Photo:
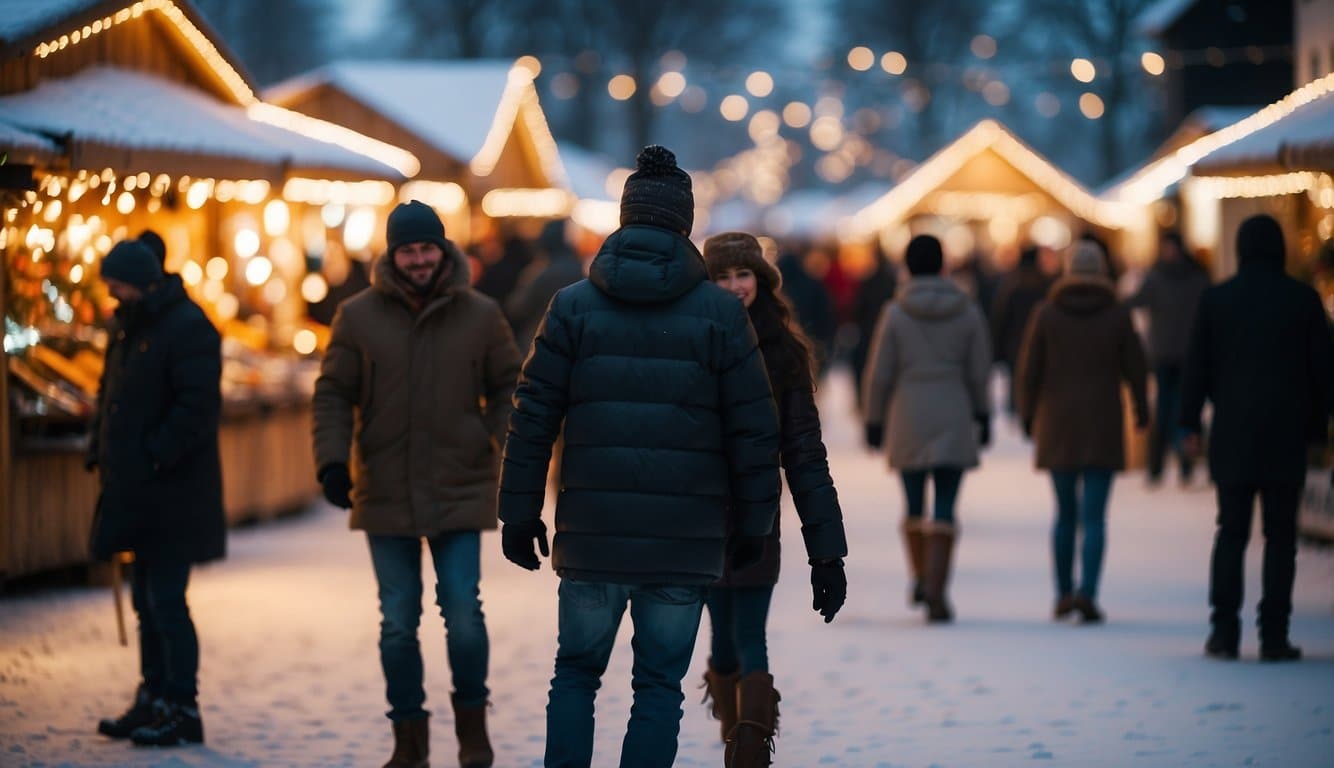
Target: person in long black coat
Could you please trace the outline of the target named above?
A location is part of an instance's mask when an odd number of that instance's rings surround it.
[[[859,282],[854,304],[853,313],[858,331],[858,337],[851,356],[858,407],[860,408],[863,396],[863,375],[870,353],[873,336],[884,306],[895,298],[898,288],[898,281],[894,265],[890,263],[877,244],[874,251],[875,268]]]
[[[221,362],[220,336],[201,309],[188,298],[179,275],[164,275],[152,251],[136,241],[122,241],[103,259],[101,274],[119,305],[101,382],[88,464],[98,469],[101,489],[89,545],[93,556],[105,560],[124,550],[134,554],[132,596],[139,622],[141,681],[130,709],[119,718],[101,721],[98,731],[114,738],[130,738],[139,744],[163,746],[203,742],[203,729],[197,706],[198,641],[185,596],[192,564],[219,559],[225,555],[225,528],[218,443]]]
[[[1028,323],[1034,311],[1048,296],[1053,280],[1043,272],[1039,262],[1040,249],[1032,245],[1022,248],[1017,266],[1002,278],[990,310],[992,341],[996,360],[1003,364],[1010,376],[1011,382],[1008,409],[1012,414],[1017,408],[1016,389],[1014,385],[1014,375]]]
[[[1297,517],[1305,478],[1307,444],[1324,442],[1334,393],[1334,355],[1327,318],[1316,291],[1284,273],[1285,240],[1276,220],[1260,214],[1244,221],[1237,236],[1239,271],[1235,277],[1204,292],[1197,312],[1187,357],[1182,395],[1181,422],[1190,452],[1199,452],[1202,410],[1207,400],[1213,404],[1212,436],[1209,447],[1209,465],[1217,487],[1219,514],[1211,567],[1210,596],[1212,632],[1204,649],[1209,656],[1234,660],[1239,652],[1244,559],[1256,496],[1260,498],[1265,538],[1262,597],[1258,609],[1260,658],[1272,661],[1299,660],[1301,650],[1291,645],[1288,632],[1295,567]]]
[[[704,245],[704,260],[714,282],[736,295],[746,309],[756,332],[779,415],[781,461],[801,523],[815,600],[823,605],[824,621],[831,622],[845,599],[846,581],[842,559],[848,552],[838,497],[831,478],[814,395],[814,356],[810,345],[793,318],[790,304],[781,291],[781,273],[764,259],[759,242],[750,234],[729,231],[709,238]],[[727,748],[725,763],[749,767],[770,754],[776,714],[770,702],[776,699],[768,661],[766,627],[769,608],[780,569],[780,525],[776,518],[760,561],[746,568],[726,568],[722,578],[710,588],[706,603],[711,621],[711,652],[705,684]]]
[[[592,765],[594,698],[627,605],[635,630],[634,702],[623,746],[624,765],[668,768],[675,758],[683,697],[680,686],[695,644],[706,588],[722,575],[731,518],[734,564],[758,560],[779,506],[779,423],[756,338],[740,302],[709,280],[701,255],[688,238],[695,210],[690,177],[678,167],[671,152],[655,144],[641,151],[621,197],[621,228],[606,239],[586,279],[559,291],[552,301],[520,374],[504,450],[499,499],[503,551],[509,560],[530,570],[540,567],[537,549],[548,554],[546,527],[541,518],[552,446],[558,434],[565,439],[551,563],[559,575],[559,641],[547,712],[547,765]]]

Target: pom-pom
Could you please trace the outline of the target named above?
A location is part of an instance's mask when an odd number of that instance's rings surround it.
[[[648,145],[641,150],[636,159],[637,170],[641,173],[648,176],[663,176],[677,170],[676,158],[671,151],[660,145]]]

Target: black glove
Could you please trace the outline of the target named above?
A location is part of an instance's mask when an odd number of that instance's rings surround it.
[[[864,439],[867,447],[874,450],[881,448],[883,441],[883,425],[875,424],[876,425],[868,424],[865,427]]]
[[[528,570],[537,570],[541,566],[536,550],[540,548],[541,556],[550,557],[546,526],[539,517],[528,520],[504,524],[501,531],[503,555],[510,561]]]
[[[813,608],[823,616],[825,623],[831,623],[846,600],[847,583],[843,560],[837,559],[826,561],[812,561],[811,581],[813,592]]]
[[[327,465],[320,470],[318,478],[322,486],[324,498],[331,504],[342,509],[350,509],[352,505],[350,494],[352,483],[347,465],[342,463],[333,463]]]
[[[735,534],[729,554],[729,566],[732,571],[741,571],[759,562],[763,556],[766,536],[748,536]]]
[[[985,448],[989,446],[991,442],[991,424],[989,414],[979,414],[975,416],[975,420],[978,426],[979,432],[978,440],[981,447]]]

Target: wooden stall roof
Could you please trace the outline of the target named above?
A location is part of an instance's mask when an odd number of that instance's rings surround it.
[[[1211,154],[1199,162],[1192,171],[1197,175],[1215,175],[1236,176],[1278,174],[1293,171],[1334,171],[1334,91],[1327,92],[1300,106],[1269,125]]]
[[[1079,183],[1024,143],[1000,123],[992,120],[983,120],[918,166],[892,189],[859,211],[849,220],[846,232],[851,238],[866,237],[905,217],[932,193],[944,187],[965,191],[1019,193],[1036,189],[1079,218],[1104,228],[1119,229],[1124,225],[1124,212],[1120,205],[1099,200]]]
[[[404,146],[424,159],[423,177],[455,180],[465,170],[474,190],[501,187],[565,187],[565,173],[529,72],[505,60],[477,61],[345,61],[333,63],[278,84],[265,92],[267,101],[324,119],[342,118],[353,104],[354,127],[385,141]]]

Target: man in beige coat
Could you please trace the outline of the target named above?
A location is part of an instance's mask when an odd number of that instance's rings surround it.
[[[416,634],[421,614],[421,540],[426,539],[437,575],[436,600],[446,624],[448,658],[453,674],[453,703],[461,764],[466,768],[492,766],[493,756],[485,728],[489,644],[479,598],[480,532],[497,526],[498,448],[506,430],[520,357],[499,305],[469,288],[466,257],[445,237],[443,224],[431,208],[414,200],[398,206],[387,219],[387,252],[373,266],[372,286],[344,302],[333,319],[332,334],[314,394],[314,448],[325,497],[334,505],[351,509],[350,527],[367,532],[382,613],[380,651],[396,745],[387,768],[426,766],[428,753],[428,713],[424,708],[423,663]]]

